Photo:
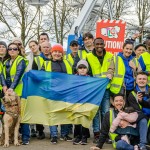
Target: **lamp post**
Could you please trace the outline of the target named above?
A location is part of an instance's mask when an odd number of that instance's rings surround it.
[[[40,7],[45,5],[51,0],[26,0],[24,1],[28,3],[28,4],[36,7],[38,11],[38,17],[39,17],[38,21],[39,19],[38,24],[38,29],[37,27],[38,37],[39,35],[40,30],[39,32],[40,29],[40,20],[41,16],[40,11]]]
[[[37,6],[43,6],[47,4],[50,0],[24,0],[30,5],[39,7]]]

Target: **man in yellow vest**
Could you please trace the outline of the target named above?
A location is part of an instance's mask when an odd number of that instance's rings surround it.
[[[74,60],[76,55],[78,55],[79,46],[78,41],[74,40],[70,42],[70,45],[71,53],[64,56],[64,59],[68,60],[68,61],[73,67],[74,64]]]
[[[87,55],[87,58],[86,58],[89,64],[89,72],[91,76],[96,77],[109,77],[107,78],[111,79],[111,76],[105,76],[107,75],[107,71],[113,56],[114,55],[106,51],[104,47],[105,47],[104,40],[101,38],[96,38],[94,41],[94,48],[92,52]],[[101,114],[102,118],[104,117],[105,113],[109,110],[110,104],[110,99],[109,90],[110,84],[108,84],[107,88],[104,94],[100,107]],[[93,120],[93,124],[94,140],[93,142],[96,143],[99,137],[100,125],[99,114],[99,110]]]
[[[121,132],[124,132],[124,135],[129,135],[126,137],[130,137],[130,139],[128,139],[130,143],[131,144],[127,143],[127,139],[123,138],[123,137],[121,134],[117,133],[117,129],[114,134],[109,132],[112,121],[116,118],[118,113],[124,108],[125,102],[125,101],[122,94],[118,94],[114,95],[114,109],[112,109],[108,112],[106,113],[102,123],[102,125],[100,133],[99,140],[96,146],[92,146],[91,149],[92,150],[98,150],[102,149],[103,145],[104,144],[109,134],[112,140],[113,147],[117,149],[118,150],[135,150],[136,147],[138,150],[147,150],[145,140],[146,136],[147,135],[143,134],[146,130],[147,132],[147,121],[142,113],[138,115],[138,118],[136,122],[138,127],[137,130],[138,132],[139,130],[139,136],[135,136],[133,130],[128,130],[129,124],[129,122],[122,120],[123,121],[121,125],[119,125],[119,129],[123,131]],[[138,148],[139,145],[139,149]],[[144,130],[141,130],[142,129]]]
[[[74,62],[75,60],[74,64],[74,68],[76,68],[77,63],[82,59],[86,59],[86,55],[89,53],[91,53],[94,48],[93,42],[94,40],[94,36],[89,32],[83,34],[83,40],[84,44],[80,49],[79,47],[78,54],[76,56]]]
[[[147,40],[145,42],[147,48],[147,52],[144,52],[144,53],[140,55],[139,59],[138,59],[140,66],[138,69],[138,71],[142,71],[141,70],[147,73],[148,77],[148,84],[150,87],[150,38],[147,38]]]

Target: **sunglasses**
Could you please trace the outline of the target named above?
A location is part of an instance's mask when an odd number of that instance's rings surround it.
[[[11,50],[18,51],[18,48],[8,48],[8,51],[13,51]]]

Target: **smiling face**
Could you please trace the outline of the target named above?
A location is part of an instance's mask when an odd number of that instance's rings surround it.
[[[143,74],[138,74],[136,78],[136,83],[140,88],[144,88],[146,85],[148,81],[148,79],[147,75]]]
[[[12,59],[16,58],[19,54],[19,50],[17,46],[18,45],[12,44],[8,47],[8,53]]]
[[[115,109],[120,110],[124,107],[125,103],[123,96],[116,96],[114,99],[114,105]]]
[[[57,51],[53,51],[51,55],[52,55],[52,59],[55,61],[60,60],[62,60],[63,56],[63,54],[59,51],[55,50]]]
[[[95,38],[94,45],[96,52],[100,53],[103,52],[105,45],[103,40],[101,39],[96,39]]]
[[[123,53],[124,57],[128,58],[129,57],[130,57],[133,51],[133,45],[131,44],[126,44],[123,49]]]
[[[146,48],[142,46],[138,47],[135,51],[136,57],[139,58],[141,54],[145,52],[146,50]]]
[[[84,39],[84,44],[86,48],[87,46],[87,48],[92,46],[93,44],[93,40],[95,39],[87,37]]]

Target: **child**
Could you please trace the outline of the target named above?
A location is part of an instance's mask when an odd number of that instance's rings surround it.
[[[75,125],[74,131],[74,135],[75,139],[73,142],[74,145],[79,145],[77,144],[86,145],[87,143],[87,139],[89,136],[89,129],[84,127],[81,125]],[[75,75],[88,76],[88,64],[86,60],[80,60],[77,64],[76,70],[77,68],[77,74]]]
[[[134,123],[135,124],[131,124],[127,125],[130,126],[134,128],[136,128],[136,124],[133,122],[137,122],[136,121],[138,117],[138,113],[136,112],[135,111],[133,107],[127,107],[123,110],[125,111],[120,111],[115,119],[114,119],[110,128],[110,131],[111,133],[115,132],[115,131],[119,125],[121,127],[124,120],[130,123]],[[123,135],[122,134],[121,139],[125,141],[129,144],[130,144],[130,141],[127,135]],[[138,147],[136,144],[134,147],[134,150],[137,150],[138,148]]]
[[[120,124],[121,126],[121,121],[124,120],[130,123],[132,123],[136,122],[136,121],[138,117],[138,113],[134,111],[135,110],[131,107],[126,107],[124,111],[120,111],[115,119],[114,119],[110,128],[110,132],[114,132],[117,128]],[[136,124],[131,124],[133,125],[129,124],[129,126],[131,126],[135,128],[136,128]]]

